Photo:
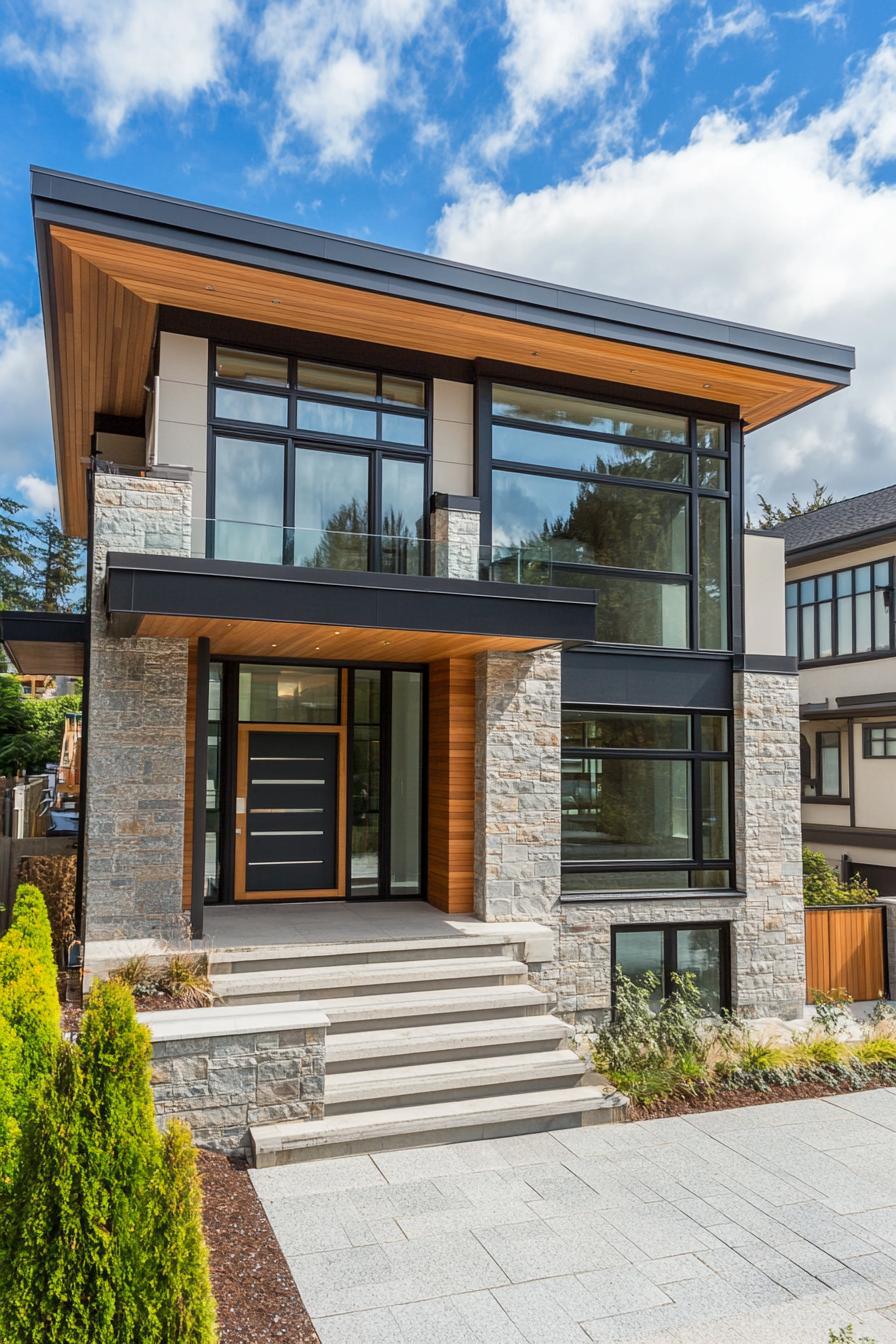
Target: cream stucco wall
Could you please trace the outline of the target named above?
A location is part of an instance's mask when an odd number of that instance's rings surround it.
[[[157,457],[159,464],[190,468],[192,472],[192,508],[194,523],[206,517],[208,390],[208,340],[164,331],[159,334],[159,384],[157,414]]]
[[[744,538],[744,595],[745,653],[761,656],[779,656],[785,654],[786,642],[784,595],[784,543],[782,538],[747,534]]]
[[[473,385],[436,378],[433,382],[433,491],[440,493],[468,496],[473,495],[473,412],[474,392]]]

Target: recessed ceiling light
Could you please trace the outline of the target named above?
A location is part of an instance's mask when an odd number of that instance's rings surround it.
[[[215,286],[210,284],[205,286],[206,291],[211,292],[215,292]]]
[[[706,382],[707,383],[703,383],[704,390],[705,389],[709,389],[711,385],[710,383]]]
[[[272,298],[274,299],[271,299],[271,303],[277,305],[281,304],[281,300],[276,298]]]

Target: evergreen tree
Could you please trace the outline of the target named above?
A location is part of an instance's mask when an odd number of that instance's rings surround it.
[[[153,1278],[159,1314],[160,1344],[213,1344],[217,1337],[215,1325],[215,1305],[210,1283],[207,1250],[203,1235],[201,1213],[202,1199],[190,1129],[181,1122],[173,1120],[164,1135],[164,1151],[157,1188],[153,1242],[156,1258]]]
[[[44,966],[16,929],[10,929],[0,942],[0,1015],[12,1028],[20,1040],[22,1051],[22,1074],[26,1091],[37,1089],[52,1070],[59,1038],[60,1008],[54,975],[51,981]]]
[[[56,964],[53,949],[51,928],[45,900],[41,891],[32,883],[22,883],[17,888],[9,927],[18,931],[23,941],[37,957],[54,989],[56,985]]]
[[[53,612],[64,612],[83,609],[84,553],[83,543],[77,538],[66,536],[59,526],[53,513],[48,512],[29,528],[29,545],[32,600],[38,610]]]
[[[761,529],[771,528],[791,518],[824,508],[837,501],[826,485],[814,479],[812,495],[804,501],[800,501],[795,491],[783,507],[774,505],[761,494],[757,496],[760,504],[760,514],[756,526]],[[747,514],[746,523],[747,527],[752,528],[753,524],[749,514]]]
[[[0,497],[0,609],[30,608],[31,604],[31,538],[28,524],[18,516],[25,508],[24,504],[8,497]]]

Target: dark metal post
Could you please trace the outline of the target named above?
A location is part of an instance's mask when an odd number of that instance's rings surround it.
[[[191,914],[191,932],[194,939],[202,938],[203,928],[205,885],[205,850],[209,683],[210,643],[206,636],[197,639],[194,735],[194,778],[192,819]]]

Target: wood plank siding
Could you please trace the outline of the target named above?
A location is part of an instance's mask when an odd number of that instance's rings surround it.
[[[436,907],[449,913],[464,913],[473,911],[473,873],[475,701],[475,661],[471,658],[453,658],[431,664],[429,671],[428,848],[428,900]]]
[[[807,1002],[812,1002],[816,992],[826,994],[844,990],[856,1002],[876,999],[886,992],[887,982],[884,958],[884,911],[881,906],[811,909],[805,910]]]

